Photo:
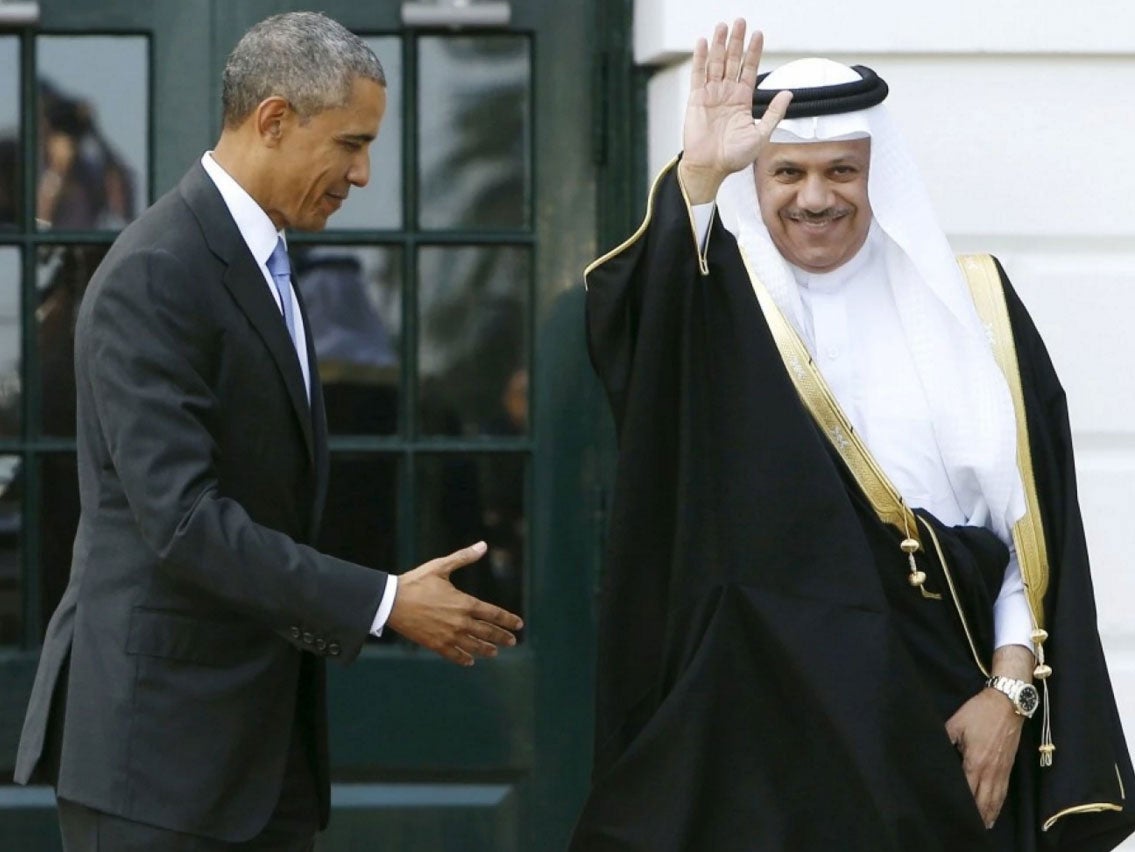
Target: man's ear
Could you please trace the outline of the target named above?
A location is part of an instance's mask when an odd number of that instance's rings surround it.
[[[278,146],[292,112],[291,106],[285,98],[278,96],[270,96],[261,102],[257,107],[254,114],[255,127],[258,135],[266,146],[272,148]]]

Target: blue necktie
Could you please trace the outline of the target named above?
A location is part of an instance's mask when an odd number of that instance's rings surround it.
[[[298,347],[292,305],[290,263],[286,248],[281,236],[267,262],[267,266],[273,278],[281,303],[283,315],[289,335],[298,353]]]

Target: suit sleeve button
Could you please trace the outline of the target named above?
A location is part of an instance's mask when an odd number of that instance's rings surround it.
[[[322,637],[315,639],[315,646],[317,650],[321,652],[325,650],[327,646],[326,642]]]
[[[327,649],[328,653],[333,656],[338,656],[341,652],[341,648],[338,642],[333,641],[327,644]]]
[[[314,637],[312,633],[308,632],[304,632],[302,637],[305,644],[311,645],[314,641]]]
[[[295,639],[299,639],[301,635],[301,631],[299,627],[293,625],[290,629],[291,636]]]

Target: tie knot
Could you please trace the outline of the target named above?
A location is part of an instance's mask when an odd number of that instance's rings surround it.
[[[290,263],[287,251],[281,236],[267,262],[268,269],[274,277],[286,276],[290,276]]]

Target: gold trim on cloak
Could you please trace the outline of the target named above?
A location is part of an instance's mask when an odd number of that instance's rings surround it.
[[[646,210],[643,221],[632,235],[623,242],[590,263],[584,270],[584,286],[588,289],[587,276],[596,268],[627,250],[641,238],[648,228],[653,218],[655,199],[660,183],[668,172],[675,167],[680,158],[675,155],[660,171],[653,180],[648,196]],[[681,193],[687,210],[693,239],[699,262],[699,271],[702,276],[708,275],[707,253],[709,240],[707,231],[706,246],[699,246],[699,237],[694,216],[687,192],[680,178],[680,173],[676,175]],[[716,205],[712,215],[716,217]],[[712,230],[712,217],[709,224]]]
[[[1050,817],[1043,823],[1042,830],[1047,831],[1059,820],[1067,816],[1103,812],[1123,812],[1125,808],[1122,804],[1108,803],[1088,803],[1063,809]],[[1115,772],[1121,800],[1125,801],[1126,796],[1122,779],[1118,765],[1114,765]]]
[[[1051,766],[1056,748],[1052,736],[1051,704],[1048,683],[1053,671],[1046,663],[1044,643],[1049,636],[1043,627],[1043,599],[1048,584],[1049,566],[1031,456],[1031,448],[1018,359],[1006,301],[995,261],[988,255],[960,255],[956,260],[966,280],[976,310],[985,330],[997,364],[1005,380],[1012,400],[1017,431],[1017,464],[1026,501],[1026,512],[1014,525],[1012,533],[1027,604],[1033,624],[1032,639],[1035,664],[1033,675],[1041,684],[1043,708],[1039,750],[1041,767]]]
[[[918,528],[919,522],[924,526],[933,544],[946,579],[952,600],[964,630],[975,664],[985,677],[989,678],[989,667],[981,658],[956,591],[951,572],[936,536],[927,522],[913,513],[872,455],[842,410],[796,330],[787,320],[755,273],[744,249],[738,246],[755,293],[787,371],[805,407],[845,464],[876,515],[904,535],[907,542],[915,542],[922,549]],[[919,585],[924,597],[941,597],[928,592]],[[903,551],[913,555],[904,546]]]
[[[1026,514],[1014,525],[1013,536],[1027,598],[1036,628],[1033,637],[1038,666],[1036,676],[1044,682],[1046,713],[1049,705],[1047,680],[1052,674],[1052,669],[1045,665],[1043,643],[1049,637],[1044,628],[1044,599],[1049,583],[1049,563],[1030,449],[1030,443],[1019,364],[1004,292],[995,262],[990,255],[960,255],[957,259],[969,286],[975,306],[989,336],[996,361],[1006,379],[1013,402],[1017,425],[1018,464],[1026,499]],[[1095,802],[1065,808],[1044,821],[1041,828],[1046,832],[1061,818],[1072,815],[1125,810],[1120,803]],[[1050,723],[1046,718],[1043,737],[1048,739],[1048,764],[1043,759],[1045,743],[1042,737],[1042,765],[1051,765],[1052,749]],[[1120,799],[1125,801],[1125,792],[1119,769],[1115,766]]]
[[[1049,564],[1030,449],[1030,441],[1018,360],[1003,290],[995,263],[990,255],[960,255],[957,259],[969,286],[976,309],[989,337],[997,363],[1007,382],[1016,415],[1018,466],[1026,498],[1026,513],[1015,525],[1012,532],[1022,576],[1035,626],[1044,629],[1044,600],[1049,580]]]

